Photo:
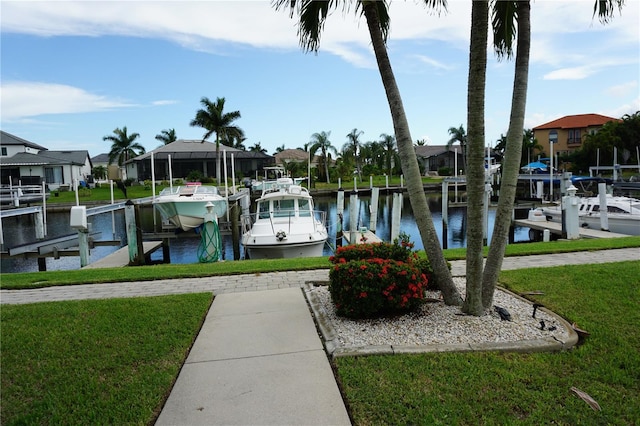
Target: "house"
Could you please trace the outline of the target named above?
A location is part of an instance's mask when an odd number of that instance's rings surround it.
[[[106,171],[106,180],[117,180],[122,178],[120,167],[116,164],[109,164],[109,153],[103,153],[98,155],[91,158],[92,163],[94,168],[99,167],[103,167]]]
[[[462,152],[459,146],[436,145],[432,146],[424,145],[415,147],[416,156],[423,167],[425,175],[427,175],[431,172],[436,172],[441,168],[449,168],[453,176],[455,174],[456,162],[456,155],[457,157],[457,164],[458,174],[464,174],[464,164]]]
[[[596,132],[606,123],[612,121],[619,121],[618,119],[598,114],[581,114],[565,116],[533,128],[534,137],[543,148],[545,153],[551,153],[549,134],[555,131],[557,135],[557,141],[553,146],[553,152],[560,154],[570,153],[581,148],[585,137]]]
[[[152,155],[154,160],[154,172],[156,180],[167,180],[171,177],[184,179],[193,171],[198,171],[207,177],[216,177],[216,144],[206,141],[181,139],[174,142],[160,147],[125,162],[127,178],[139,181],[149,180],[152,178],[151,161]],[[220,155],[226,154],[228,172],[226,176],[231,176],[232,167],[236,175],[251,176],[258,170],[274,164],[274,158],[261,152],[245,151],[220,144]],[[230,161],[233,155],[233,167]]]
[[[0,185],[39,185],[44,182],[51,191],[63,187],[70,188],[76,179],[80,182],[87,182],[91,175],[92,163],[87,150],[75,150],[53,151],[39,145],[0,130]]]

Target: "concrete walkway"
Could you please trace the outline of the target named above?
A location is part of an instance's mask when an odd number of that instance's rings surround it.
[[[216,297],[202,329],[182,369],[156,425],[349,425],[350,421],[332,370],[301,290],[297,288],[270,291],[224,294]]]
[[[300,287],[307,281],[328,281],[328,269],[189,279],[53,287],[30,290],[1,290],[0,295],[1,304],[19,304],[68,300],[137,297],[210,291],[217,295],[158,420],[157,425],[239,424],[308,425],[349,425],[350,421],[326,354]],[[503,270],[578,264],[606,263],[627,260],[640,260],[640,248],[504,258]],[[463,277],[466,261],[453,261],[452,274]]]

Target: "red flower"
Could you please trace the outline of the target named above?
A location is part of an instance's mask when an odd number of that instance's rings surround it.
[[[367,297],[367,293],[365,292],[361,292],[360,294],[360,298],[365,298]]]

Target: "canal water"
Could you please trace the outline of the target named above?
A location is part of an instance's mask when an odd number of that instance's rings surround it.
[[[90,251],[90,262],[94,262],[126,245],[126,238],[124,214],[122,210],[114,213],[106,213],[88,217],[92,232],[100,232],[95,240],[119,240],[120,244],[113,246],[97,246]],[[4,232],[5,248],[10,248],[35,241],[35,229],[31,215],[3,219],[2,227]],[[466,246],[466,207],[449,207],[448,216],[447,248],[458,248]],[[170,253],[171,263],[178,264],[199,263],[197,254],[200,238],[195,236],[191,238],[172,238],[170,244]],[[315,197],[316,210],[327,211],[327,223],[330,237],[324,251],[325,256],[332,254],[337,227],[337,206],[335,197]],[[384,241],[390,241],[392,216],[392,195],[380,194],[377,212],[376,234]],[[400,231],[409,235],[417,250],[423,249],[422,243],[408,197],[404,195],[400,225]],[[47,217],[47,238],[66,235],[76,232],[69,225],[69,212],[48,212]],[[18,256],[1,260],[0,269],[1,273],[38,271],[37,259],[33,258],[27,259]],[[46,258],[47,271],[62,270],[80,269],[80,259],[76,256],[55,258]],[[441,246],[443,242],[441,197],[428,197],[429,206]],[[363,196],[358,199],[358,227],[369,227],[370,219],[370,196]],[[150,206],[141,208],[143,232],[151,232],[154,221],[160,224],[160,218]],[[228,260],[233,260],[233,245],[230,235],[223,235],[224,256]],[[515,227],[515,242],[529,242],[528,228]],[[343,226],[345,230],[350,229],[350,217],[349,196],[345,193],[345,201]],[[489,210],[489,241],[491,236],[495,214],[494,210]],[[162,261],[162,249],[151,255],[154,261]]]

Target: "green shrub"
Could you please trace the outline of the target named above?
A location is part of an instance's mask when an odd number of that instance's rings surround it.
[[[369,318],[395,314],[413,310],[422,304],[431,273],[430,264],[426,258],[419,258],[413,250],[413,244],[409,242],[407,236],[403,235],[393,243],[378,243],[351,245],[338,248],[335,255],[328,259],[333,263],[329,275],[330,281],[329,290],[338,315],[354,318]]]
[[[190,182],[200,182],[203,176],[202,172],[198,170],[191,170],[187,176],[187,181]]]
[[[442,167],[438,168],[438,174],[441,176],[451,176],[452,174],[451,169],[448,167]]]

